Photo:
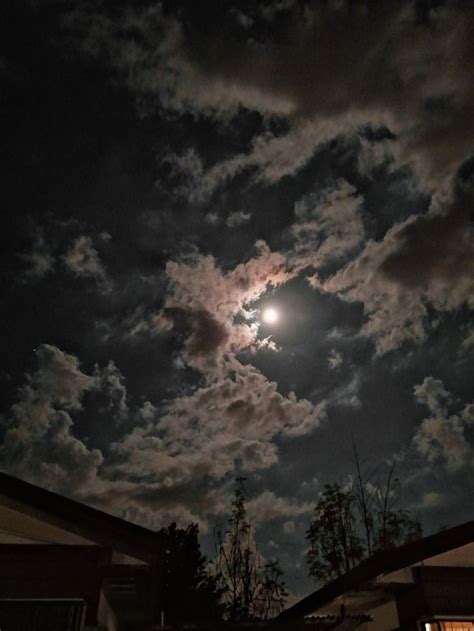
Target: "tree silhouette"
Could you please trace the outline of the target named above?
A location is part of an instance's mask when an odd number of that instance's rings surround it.
[[[314,510],[314,517],[307,531],[306,536],[310,546],[306,556],[310,575],[321,581],[327,581],[343,574],[359,563],[364,555],[364,548],[360,537],[357,532],[357,526],[355,512],[355,496],[350,490],[342,490],[338,484],[331,485],[327,484],[319,501]]]
[[[313,517],[306,532],[306,537],[310,547],[306,556],[310,576],[323,583],[338,577],[357,565],[364,559],[378,552],[397,547],[422,537],[422,524],[408,512],[397,505],[399,498],[394,489],[399,480],[395,476],[395,462],[391,465],[384,484],[373,484],[372,480],[376,471],[366,472],[362,470],[355,443],[353,444],[356,473],[343,488],[338,484],[326,485],[320,498],[315,507]]]
[[[223,607],[220,603],[222,596],[222,592],[217,583],[217,579],[213,573],[209,571],[209,562],[201,552],[198,538],[199,530],[197,524],[191,524],[185,529],[178,528],[175,522],[167,528],[163,528],[159,531],[165,542],[165,554],[162,567],[162,582],[160,596],[160,601],[166,624],[175,624],[209,622],[222,620]]]
[[[231,515],[226,532],[216,527],[215,534],[217,552],[216,569],[220,585],[223,590],[223,599],[226,609],[226,617],[229,621],[236,622],[271,618],[282,610],[286,601],[287,593],[278,561],[264,562],[257,548],[252,527],[248,519],[245,505],[246,495],[243,478],[237,478]]]

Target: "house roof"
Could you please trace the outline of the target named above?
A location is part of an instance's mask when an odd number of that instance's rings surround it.
[[[309,615],[348,591],[355,589],[380,576],[393,572],[456,548],[466,545],[474,541],[474,520],[461,525],[445,530],[395,549],[377,553],[342,576],[337,578],[298,602],[281,613],[276,619],[280,621],[299,618]]]
[[[110,547],[133,557],[150,563],[158,558],[163,547],[163,542],[161,536],[155,532],[112,515],[44,489],[4,473],[0,473],[0,503],[20,512],[90,540],[105,547]]]

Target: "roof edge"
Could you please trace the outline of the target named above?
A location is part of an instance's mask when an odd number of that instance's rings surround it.
[[[22,513],[42,519],[50,524],[117,550],[144,561],[151,562],[160,555],[163,545],[162,537],[158,533],[100,510],[58,494],[0,471],[0,496],[7,499],[6,504]]]
[[[380,575],[392,572],[455,548],[474,542],[474,521],[470,521],[426,537],[414,542],[383,552],[379,552],[365,560],[345,574],[335,579],[291,606],[277,616],[276,620],[282,621],[306,616],[337,597],[347,590],[355,587]]]

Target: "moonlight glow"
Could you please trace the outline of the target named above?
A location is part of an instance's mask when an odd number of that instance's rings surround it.
[[[274,308],[272,307],[268,307],[263,311],[262,316],[263,321],[268,324],[274,324],[278,321],[280,316],[278,311]]]

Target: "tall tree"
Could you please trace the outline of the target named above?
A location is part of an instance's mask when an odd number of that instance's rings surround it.
[[[251,523],[248,519],[245,505],[246,497],[243,478],[237,478],[231,514],[226,532],[216,528],[215,535],[217,551],[216,569],[223,592],[227,619],[234,622],[271,618],[282,610],[286,601],[287,593],[278,561],[264,562],[257,548]]]
[[[178,528],[175,522],[167,528],[163,528],[159,531],[165,542],[165,554],[162,569],[162,582],[160,596],[160,601],[166,624],[175,624],[218,621],[222,619],[223,607],[220,603],[222,596],[222,591],[213,572],[209,571],[209,562],[201,552],[198,538],[199,530],[197,524],[191,524],[185,529]]]
[[[422,534],[421,523],[397,505],[399,499],[394,487],[398,480],[394,477],[395,464],[391,465],[384,484],[372,484],[374,471],[368,473],[362,469],[355,444],[353,444],[356,473],[343,488],[338,484],[326,485],[314,510],[313,518],[306,533],[309,549],[306,556],[310,575],[320,582],[326,582],[340,576],[376,552],[396,547],[421,538]]]
[[[337,484],[331,485],[327,484],[314,510],[314,517],[307,531],[306,536],[310,545],[307,555],[310,575],[321,581],[329,580],[341,575],[349,570],[360,562],[364,555],[364,548],[361,539],[358,534],[355,512],[355,497],[351,490],[344,490]]]

